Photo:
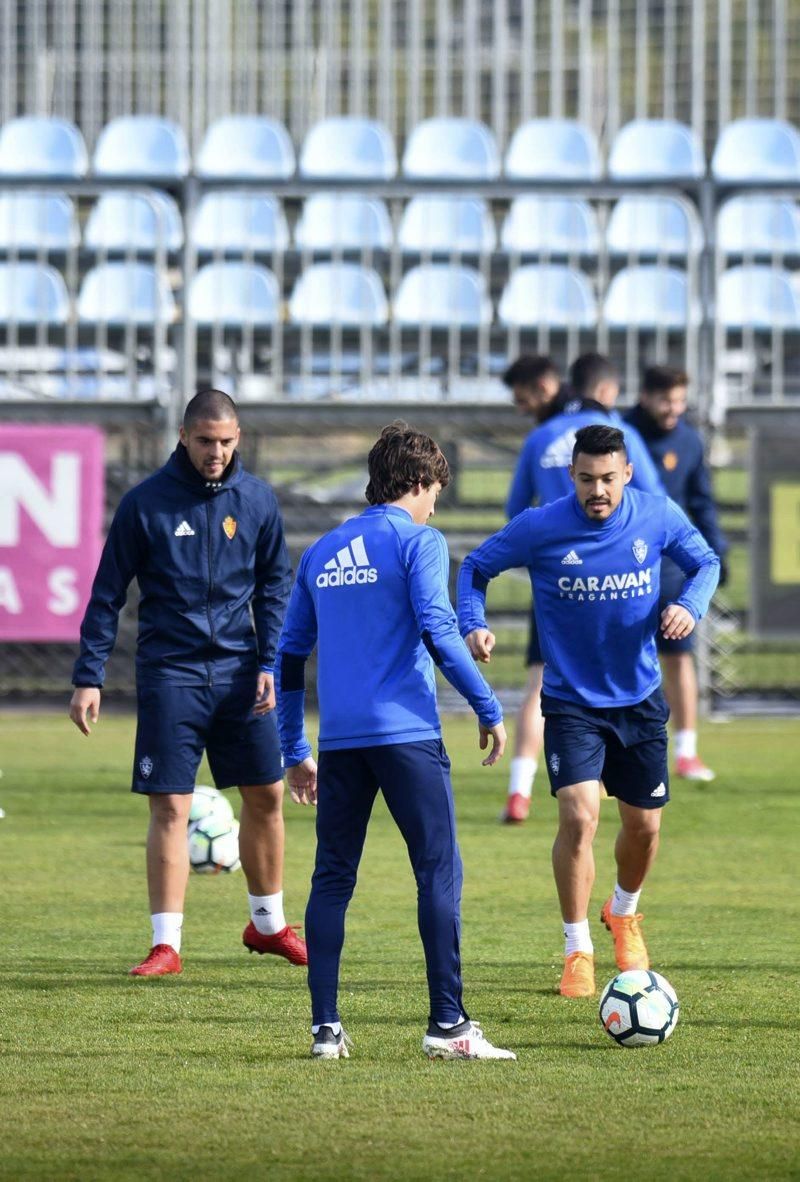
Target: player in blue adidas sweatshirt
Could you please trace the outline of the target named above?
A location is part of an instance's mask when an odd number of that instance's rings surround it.
[[[467,700],[479,718],[480,748],[493,744],[483,764],[492,766],[501,755],[506,741],[499,702],[476,668],[459,632],[448,594],[448,553],[442,534],[426,525],[440,491],[449,481],[448,463],[433,440],[399,422],[387,427],[369,454],[368,508],[313,544],[302,557],[279,644],[276,677],[279,728],[284,764],[292,796],[300,804],[317,804],[317,854],[306,918],[314,1057],[348,1057],[337,1004],[338,977],[346,910],[353,892],[371,810],[379,788],[405,840],[418,887],[418,922],[426,959],[431,1014],[422,1049],[433,1058],[516,1058],[511,1052],[493,1047],[469,1018],[462,1002],[460,935],[461,860],[457,844],[449,760],[443,745],[436,701],[435,665]],[[304,665],[316,646],[320,721],[318,770],[304,729]]]
[[[523,446],[509,491],[506,508],[509,520],[535,503],[543,505],[573,492],[569,472],[576,432],[582,427],[596,423],[622,427],[624,423],[614,409],[620,390],[618,372],[609,357],[596,353],[585,353],[576,358],[570,367],[566,387],[569,392],[568,400],[559,399],[562,409],[529,434]],[[538,631],[535,604],[532,602],[526,664],[529,670],[527,690],[518,713],[505,809],[501,819],[517,824],[526,820],[543,739],[543,720],[540,701],[542,686],[543,660]],[[626,428],[626,445],[633,468],[632,486],[654,494],[664,492],[653,463],[643,442],[633,428]]]
[[[273,658],[292,581],[279,506],[270,487],[242,468],[237,449],[240,434],[236,406],[225,392],[205,389],[186,405],[178,445],[164,467],[125,494],[112,521],[81,627],[81,649],[74,668],[70,718],[85,736],[98,718],[106,663],[115,643],[119,616],[131,581],[136,578],[140,593],[136,657],[137,727],[132,790],[148,797],[147,877],[153,935],[150,954],[130,972],[137,977],[180,973],[183,908],[189,868],[186,832],[198,768],[205,748],[217,787],[239,786],[242,798],[240,856],[248,888],[251,920],[243,932],[243,943],[252,951],[281,955],[294,964],[306,964],[305,946],[284,917],[282,881],[284,848],[282,766],[274,715]]]
[[[495,641],[484,620],[487,583],[505,569],[528,566],[534,587],[544,661],[542,707],[545,718],[545,749],[552,791],[559,803],[559,827],[553,851],[553,865],[565,929],[565,965],[559,991],[569,998],[594,994],[593,950],[587,917],[594,872],[592,844],[599,813],[601,779],[610,795],[617,797],[622,825],[616,844],[617,883],[600,916],[613,935],[619,969],[650,967],[636,909],[642,885],[657,851],[661,809],[668,800],[666,709],[655,642],[657,628],[670,639],[687,636],[706,610],[718,581],[719,559],[680,509],[665,496],[653,496],[628,487],[632,473],[621,430],[595,424],[578,430],[570,469],[574,492],[544,507],[524,511],[467,557],[459,574],[459,626],[475,658],[488,662]],[[659,614],[659,570],[662,553],[673,559],[687,576],[675,600]]]

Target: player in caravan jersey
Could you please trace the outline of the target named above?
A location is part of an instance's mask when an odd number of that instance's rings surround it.
[[[680,509],[665,496],[655,496],[630,488],[631,471],[621,430],[597,424],[578,431],[570,469],[574,492],[542,508],[524,511],[467,557],[459,575],[459,626],[475,658],[488,662],[495,642],[484,617],[488,582],[507,568],[528,566],[534,588],[544,661],[543,703],[545,752],[552,791],[559,804],[559,826],[552,856],[565,933],[565,964],[559,992],[571,998],[595,993],[593,951],[587,915],[594,874],[592,843],[599,815],[600,781],[617,800],[622,826],[616,843],[617,883],[600,916],[612,933],[619,969],[648,968],[649,961],[636,910],[642,885],[657,851],[662,806],[669,800],[666,722],[668,718],[655,642],[657,629],[670,639],[687,636],[706,610],[718,581],[719,559]],[[659,569],[662,554],[671,557],[686,578],[676,599],[659,612]]]
[[[312,1055],[330,1060],[348,1055],[337,1003],[339,962],[344,940],[345,914],[353,892],[371,810],[379,789],[406,842],[418,889],[418,922],[426,959],[431,1012],[422,1048],[429,1057],[515,1059],[514,1053],[492,1046],[468,1015],[462,1000],[460,949],[461,858],[457,846],[449,760],[442,742],[436,699],[435,666],[467,700],[479,719],[480,747],[493,746],[483,764],[493,764],[501,755],[506,741],[499,702],[475,666],[459,632],[448,594],[448,555],[443,535],[427,526],[439,492],[449,481],[448,463],[433,439],[397,422],[387,427],[369,454],[368,508],[314,543],[302,557],[279,644],[276,677],[279,731],[288,784],[297,803],[317,803],[317,854],[306,918],[312,1017]],[[319,710],[319,769],[304,731],[304,666],[316,646]]]

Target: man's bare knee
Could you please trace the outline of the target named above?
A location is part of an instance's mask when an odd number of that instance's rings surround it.
[[[149,798],[151,817],[160,827],[169,828],[186,826],[188,822],[188,816],[191,806],[191,794],[167,794],[163,795],[153,794]]]
[[[283,781],[278,781],[272,784],[264,785],[241,786],[240,791],[243,801],[251,813],[260,817],[268,817],[282,811],[284,791]]]

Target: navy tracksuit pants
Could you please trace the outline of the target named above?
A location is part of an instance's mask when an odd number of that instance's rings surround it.
[[[467,1014],[463,1008],[460,955],[460,905],[463,874],[456,833],[449,760],[440,739],[428,741],[320,752],[318,772],[317,855],[305,920],[313,1025],[339,1022],[337,999],[340,958],[344,939],[345,913],[353,893],[371,811],[379,788],[406,843],[418,890],[418,925],[424,948],[430,999],[430,1018],[443,1023],[454,1023]]]

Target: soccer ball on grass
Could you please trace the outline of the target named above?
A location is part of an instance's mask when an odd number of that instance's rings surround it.
[[[619,974],[606,985],[601,997],[599,1011],[600,1022],[608,1035],[622,1046],[632,1047],[662,1043],[669,1037],[678,1021],[679,1003],[673,988],[663,976],[650,970],[629,970]]]
[[[190,826],[189,833],[189,857],[192,868],[199,873],[233,872],[241,866],[239,856],[239,821],[211,815]]]
[[[234,816],[233,809],[228,800],[219,790],[214,787],[206,785],[196,785],[192,798],[192,802],[189,817],[189,825],[195,823],[209,816],[213,816],[230,821]]]

